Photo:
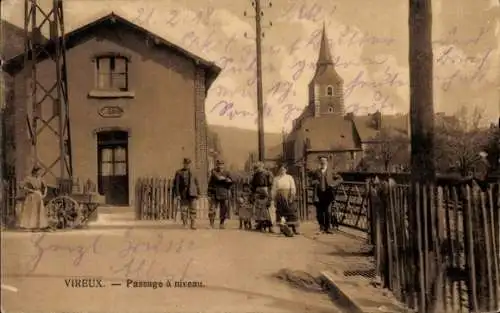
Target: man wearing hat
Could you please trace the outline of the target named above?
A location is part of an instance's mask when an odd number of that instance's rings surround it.
[[[184,158],[183,163],[183,168],[176,172],[174,182],[174,193],[176,197],[180,202],[181,210],[181,216],[184,227],[187,227],[188,221],[189,219],[191,229],[196,229],[195,221],[196,219],[196,201],[200,193],[198,180],[190,168],[191,160],[187,158]]]
[[[213,229],[214,226],[217,207],[221,208],[220,209],[219,213],[220,223],[220,228],[223,229],[225,228],[224,223],[227,217],[229,209],[229,205],[230,189],[233,183],[229,172],[224,169],[224,162],[221,160],[216,160],[216,168],[212,170],[209,180],[208,187],[208,196],[210,197],[210,201],[209,214],[210,224]]]
[[[331,233],[330,228],[332,220],[330,219],[333,217],[334,226],[338,227],[335,214],[331,217],[329,208],[332,202],[335,198],[335,189],[342,181],[342,177],[328,167],[328,159],[323,156],[319,158],[319,168],[312,173],[311,178],[311,182],[313,189],[314,204],[316,208],[316,213],[317,219],[320,229],[319,233]]]

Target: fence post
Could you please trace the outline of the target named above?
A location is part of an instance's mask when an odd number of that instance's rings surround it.
[[[368,201],[367,206],[368,204],[368,208],[367,212],[369,212],[370,238],[369,237],[370,241],[369,243],[375,248],[374,250],[376,254],[377,234],[377,220],[378,218],[375,211],[375,204],[374,197],[373,192],[374,194],[374,189],[373,185],[371,181],[368,181],[367,183]]]
[[[494,306],[498,306],[494,309],[500,309],[500,258],[500,253],[498,232],[496,230],[498,211],[498,207],[494,200],[494,193],[496,189],[497,185],[492,183],[488,191],[489,213],[490,220],[491,240],[492,247],[493,267],[493,283],[495,287],[493,301],[494,299]]]
[[[379,238],[376,240],[381,244],[380,255],[380,259],[382,275],[385,287],[392,288],[392,268],[391,239],[389,233],[389,228],[387,222],[389,221],[388,216],[390,208],[389,207],[389,199],[386,187],[383,183],[379,183],[377,187],[378,187],[378,194],[380,201],[380,205],[378,209],[378,226],[379,230],[378,232]]]
[[[445,297],[444,289],[446,285],[444,279],[444,275],[446,267],[446,264],[442,255],[441,251],[444,235],[443,219],[442,215],[444,214],[443,199],[443,189],[431,183],[430,188],[430,212],[431,218],[430,222],[433,247],[431,247],[431,260],[434,260],[434,264],[430,264],[435,267],[430,274],[436,277],[432,279],[431,292],[432,297],[429,306],[429,312],[443,312],[447,306],[446,303],[447,299]]]
[[[468,296],[469,306],[472,312],[478,312],[477,292],[476,287],[476,271],[474,253],[473,232],[472,211],[473,213],[472,200],[472,195],[470,186],[464,186],[466,200],[465,207],[463,211],[463,225],[465,238],[466,263],[466,267],[468,271]]]
[[[374,251],[376,262],[376,271],[379,276],[383,279],[384,283],[386,282],[385,277],[386,277],[385,266],[385,257],[384,242],[382,236],[382,223],[381,219],[383,208],[381,197],[380,185],[376,184],[372,181],[369,188],[370,190],[370,204],[372,220],[371,224],[373,228],[372,235],[372,244],[374,244]]]

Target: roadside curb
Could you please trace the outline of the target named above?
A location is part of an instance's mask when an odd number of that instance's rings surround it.
[[[340,289],[338,285],[333,278],[335,276],[331,272],[327,271],[321,271],[321,279],[324,284],[327,288],[328,293],[332,300],[337,304],[339,309],[346,313],[365,313],[359,304],[354,300],[350,296]]]

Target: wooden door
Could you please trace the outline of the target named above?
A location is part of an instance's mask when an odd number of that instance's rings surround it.
[[[128,153],[127,145],[123,144],[116,144],[112,145],[100,145],[98,149],[98,154],[99,170],[98,174],[99,180],[99,192],[105,196],[106,200],[106,204],[125,206],[129,205],[129,193],[128,170]]]

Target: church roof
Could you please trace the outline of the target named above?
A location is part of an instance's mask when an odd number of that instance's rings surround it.
[[[320,152],[325,151],[347,151],[360,150],[355,133],[353,122],[343,116],[335,115],[327,115],[323,116],[306,118],[300,130],[302,137],[307,142],[308,150]]]
[[[343,81],[340,75],[336,71],[332,56],[326,31],[325,24],[323,27],[320,44],[320,49],[316,66],[316,70],[313,78],[311,83],[329,83],[333,81]]]

